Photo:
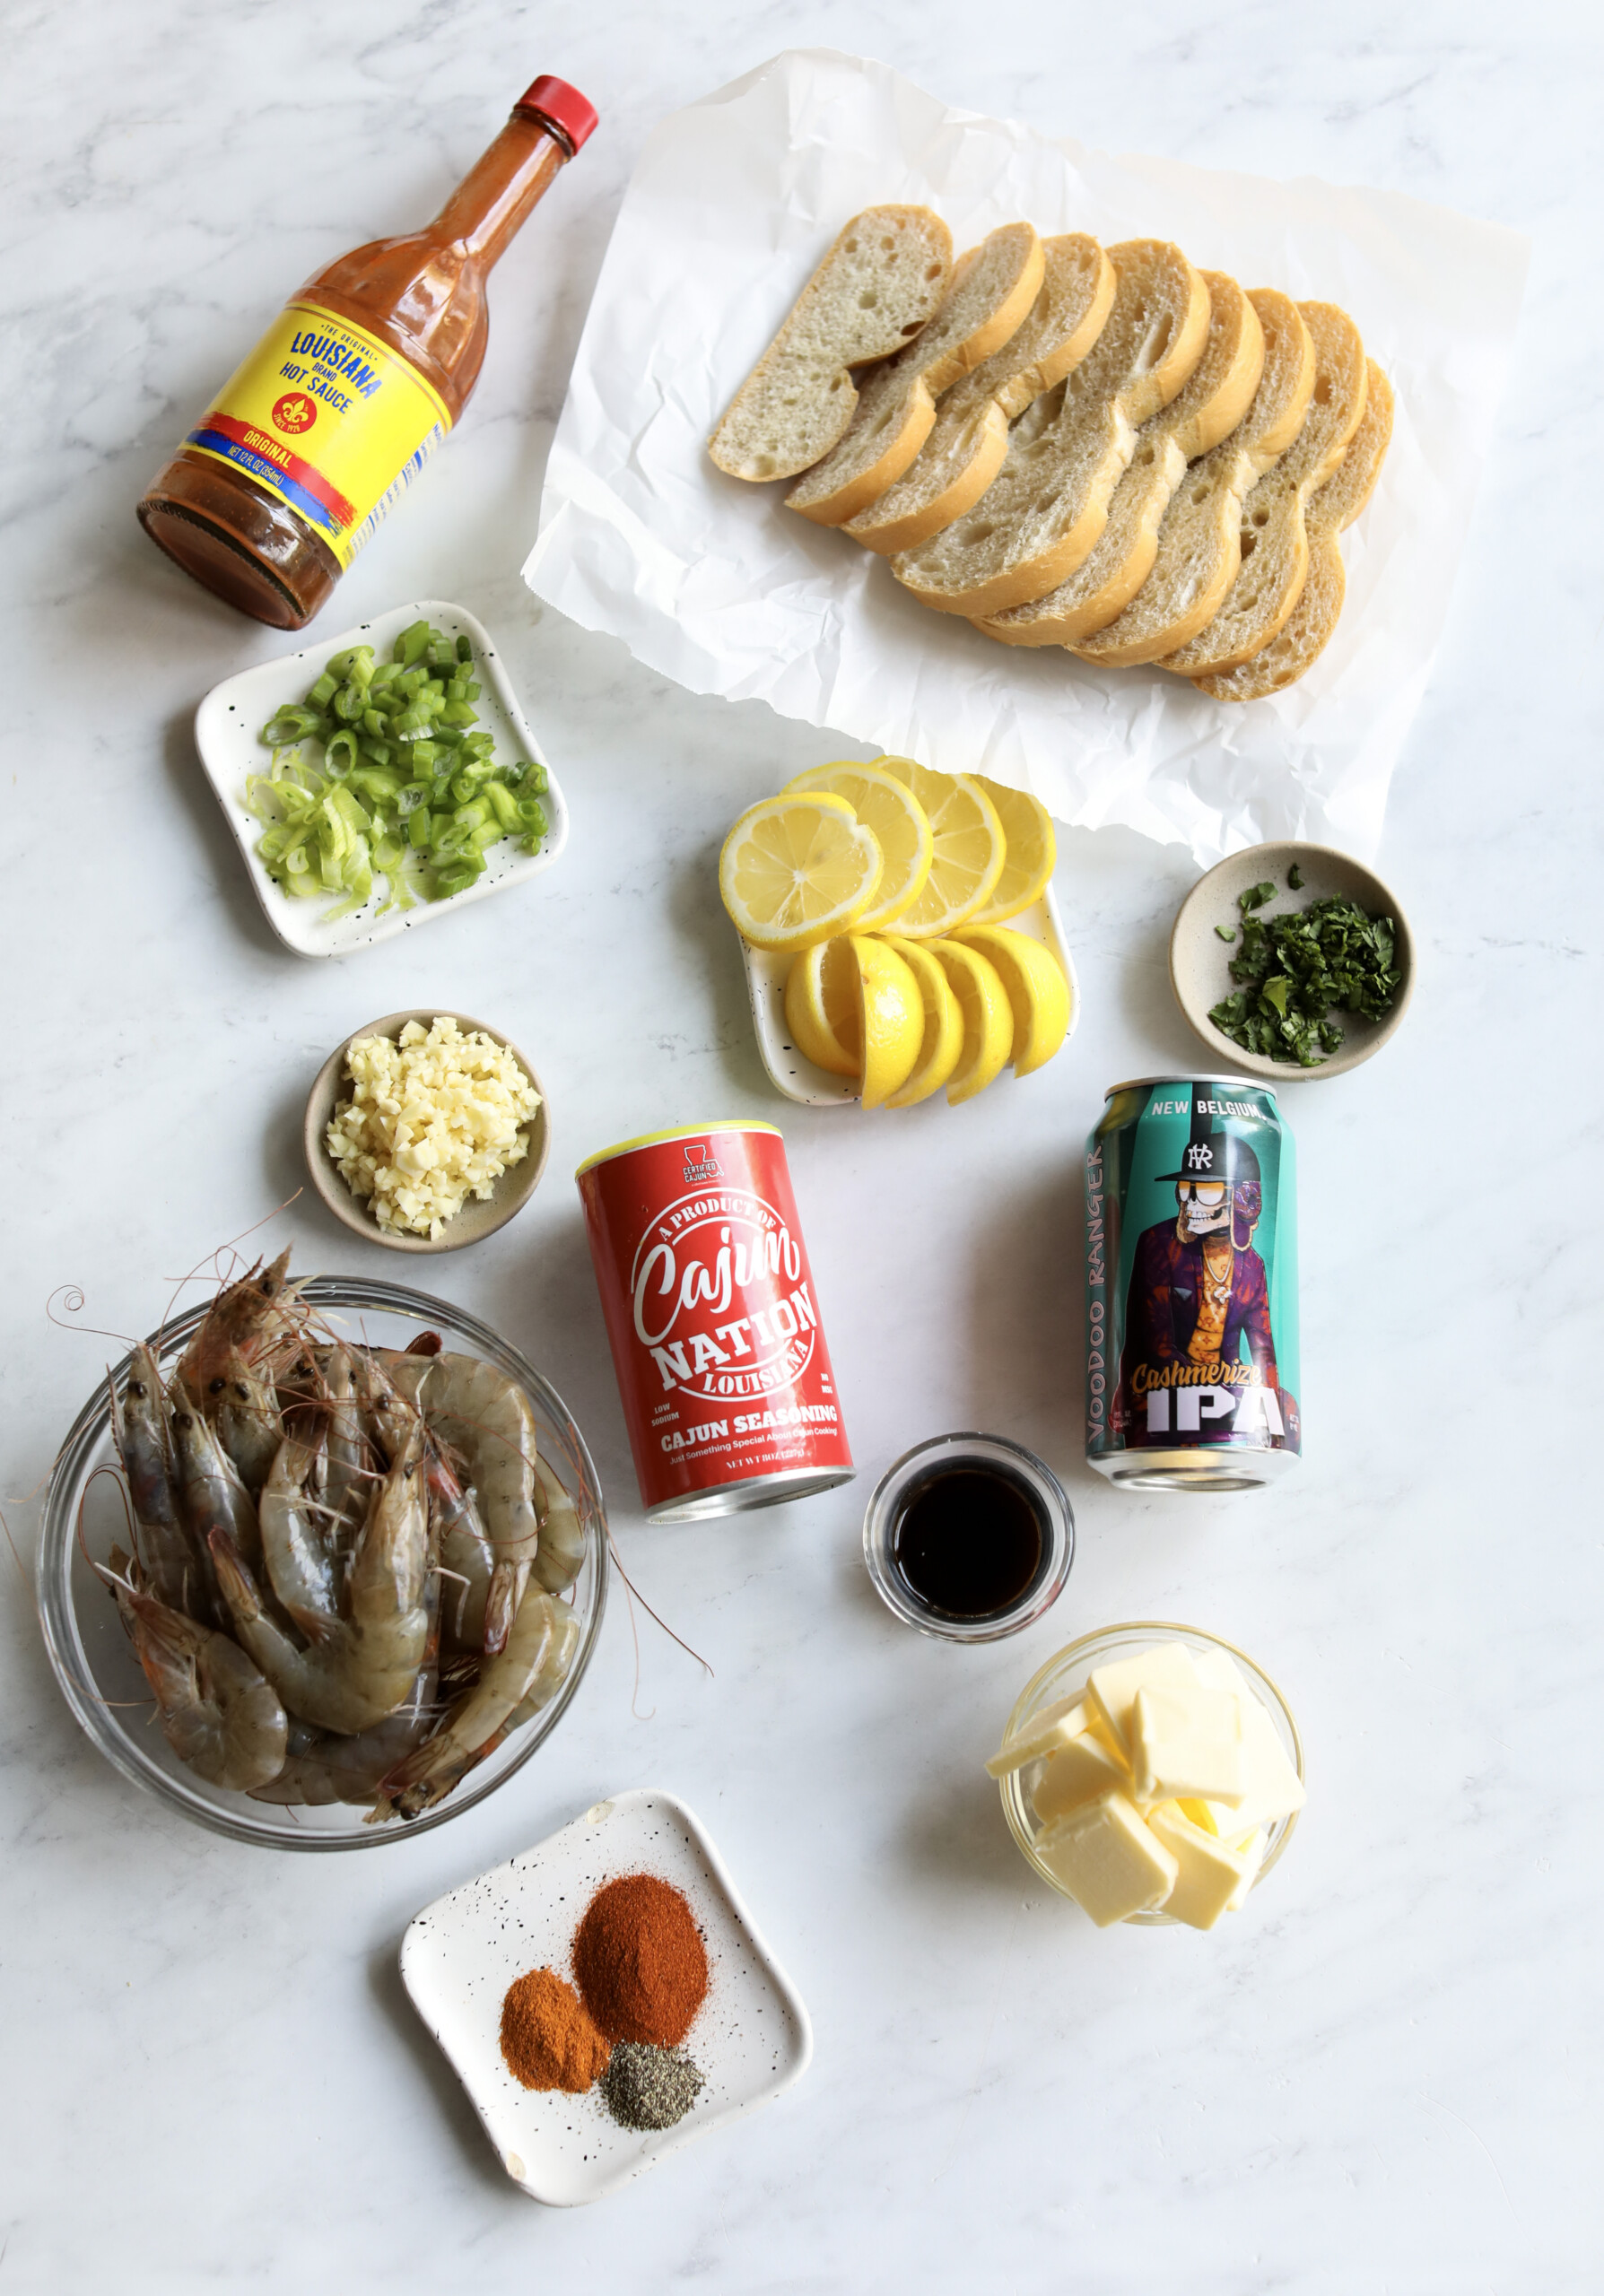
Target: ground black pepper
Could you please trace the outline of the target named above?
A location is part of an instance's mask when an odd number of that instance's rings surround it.
[[[642,2043],[622,2041],[615,2044],[600,2086],[614,2118],[628,2129],[658,2130],[676,2125],[690,2109],[704,2080],[693,2063],[678,2052]]]

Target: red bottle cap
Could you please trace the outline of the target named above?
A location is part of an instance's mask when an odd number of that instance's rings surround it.
[[[596,109],[580,91],[561,78],[543,74],[530,85],[514,107],[515,112],[536,111],[561,129],[576,152],[595,129],[598,117]]]

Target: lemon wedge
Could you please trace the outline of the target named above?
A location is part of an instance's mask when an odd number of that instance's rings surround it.
[[[930,1096],[948,1082],[962,1053],[964,1038],[963,1015],[943,968],[926,944],[888,935],[887,943],[904,961],[919,983],[924,1002],[924,1033],[913,1069],[901,1088],[888,1095],[885,1105],[898,1108],[913,1106]]]
[[[787,978],[784,1004],[786,1020],[795,1043],[806,1058],[831,1074],[856,1077],[861,1069],[862,1006],[858,965],[845,936],[815,945],[794,957]]]
[[[1002,926],[972,925],[962,929],[961,943],[989,961],[1002,981],[1011,1009],[1013,1026],[1013,1063],[1016,1077],[1023,1077],[1043,1065],[1059,1050],[1067,1033],[1070,1012],[1069,991],[1066,977],[1050,951],[1027,935]]]
[[[946,1096],[949,1105],[956,1105],[984,1091],[1007,1061],[1013,1046],[1013,1016],[1008,995],[995,967],[987,956],[958,941],[937,938],[928,944],[943,967],[963,1018],[963,1037],[959,1060],[949,1079]]]
[[[1002,825],[1006,842],[1005,864],[990,899],[966,920],[972,925],[993,925],[1017,915],[1041,897],[1051,878],[1056,863],[1056,837],[1051,816],[1034,796],[977,776],[976,780],[994,805]]]
[[[881,1106],[907,1082],[919,1058],[925,1036],[924,999],[918,978],[901,954],[885,940],[854,935],[849,937],[859,976],[862,1057],[861,1105],[866,1109]]]
[[[1005,862],[1005,837],[997,810],[977,778],[936,772],[906,759],[886,756],[875,762],[909,788],[928,818],[933,839],[932,863],[923,889],[896,920],[900,935],[920,939],[948,933],[977,913],[992,898]]]
[[[787,783],[784,795],[821,791],[841,796],[851,806],[859,822],[870,829],[880,844],[885,871],[872,905],[856,919],[853,930],[864,933],[882,930],[912,905],[925,887],[933,857],[933,839],[929,822],[919,800],[907,786],[880,767],[841,761],[812,770]]]

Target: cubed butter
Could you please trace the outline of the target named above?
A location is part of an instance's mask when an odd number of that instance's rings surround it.
[[[1252,1869],[1243,1856],[1194,1823],[1172,1801],[1156,1805],[1145,1822],[1152,1835],[1170,1855],[1177,1867],[1177,1876],[1164,1908],[1174,1919],[1200,1930],[1210,1930],[1235,1901],[1237,1890],[1251,1883]]]
[[[1025,1766],[1029,1762],[1055,1753],[1085,1731],[1090,1716],[1083,1698],[1077,1696],[1052,1703],[1037,1713],[985,1763],[992,1778],[1000,1778]]]
[[[1127,1796],[1117,1789],[1068,1814],[1035,1843],[1037,1854],[1098,1927],[1108,1926],[1134,1914],[1164,1904],[1179,1875],[1179,1861],[1156,1837]]]
[[[1234,1846],[1238,1855],[1243,1858],[1245,1871],[1228,1901],[1227,1910],[1240,1910],[1244,1904],[1256,1880],[1264,1857],[1267,1836],[1261,1828]]]
[[[1126,1788],[1129,1778],[1124,1767],[1090,1731],[1085,1731],[1048,1758],[1032,1790],[1031,1800],[1037,1820],[1045,1829],[1067,1813],[1112,1790]]]
[[[1196,1682],[1180,1691],[1148,1684],[1138,1688],[1134,1701],[1130,1740],[1134,1799],[1149,1802],[1201,1797],[1234,1805],[1242,1792],[1242,1719],[1241,1698],[1234,1692]]]
[[[1291,1815],[1303,1806],[1306,1794],[1270,1715],[1228,1654],[1217,1649],[1196,1655],[1197,1673],[1210,1686],[1241,1693],[1243,1738],[1242,1798],[1234,1807],[1218,1810],[1219,1831],[1225,1839],[1239,1839],[1247,1831]]]
[[[1195,1687],[1199,1680],[1191,1654],[1183,1644],[1171,1642],[1094,1669],[1086,1683],[1091,1703],[1101,1716],[1116,1744],[1129,1761],[1131,1751],[1134,1704],[1138,1691],[1143,1688],[1181,1690]]]

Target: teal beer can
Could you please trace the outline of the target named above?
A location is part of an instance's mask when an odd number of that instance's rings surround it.
[[[1295,1150],[1270,1088],[1242,1078],[1138,1079],[1112,1087],[1086,1152],[1087,1463],[1116,1483],[1137,1488],[1231,1492],[1273,1482],[1302,1453]]]

